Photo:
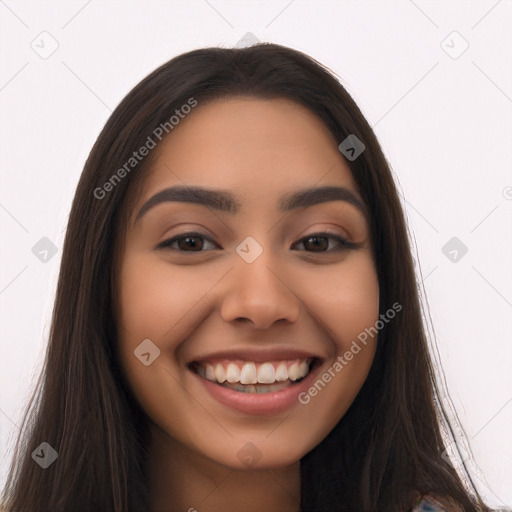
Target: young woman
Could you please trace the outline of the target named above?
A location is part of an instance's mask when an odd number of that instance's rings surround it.
[[[487,511],[466,472],[460,476],[446,460],[444,436],[452,432],[441,403],[426,342],[406,226],[391,172],[375,136],[351,97],[329,71],[301,52],[272,43],[241,49],[206,48],[180,55],[153,72],[132,90],[112,114],[90,154],[77,189],[69,221],[44,372],[18,444],[3,500],[8,511],[290,512],[356,511],[373,512],[436,510]]]

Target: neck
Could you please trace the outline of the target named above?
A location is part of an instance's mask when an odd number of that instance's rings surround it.
[[[300,465],[299,461],[288,467],[263,470],[236,470],[215,462],[180,444],[156,427],[152,426],[152,440],[150,448],[149,470],[150,484],[150,512],[240,512],[300,512]]]

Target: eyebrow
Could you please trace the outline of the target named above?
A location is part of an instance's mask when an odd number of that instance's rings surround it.
[[[150,210],[161,203],[170,202],[185,202],[204,206],[219,211],[231,214],[239,212],[241,205],[231,192],[219,189],[209,189],[197,186],[173,186],[159,192],[146,201],[135,218],[135,223]],[[366,208],[363,202],[352,192],[344,187],[330,186],[324,186],[296,191],[281,198],[279,206],[281,211],[285,212],[300,208],[306,208],[318,204],[333,201],[345,201],[356,207],[366,217]]]

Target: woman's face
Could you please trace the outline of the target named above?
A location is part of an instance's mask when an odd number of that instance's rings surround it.
[[[357,336],[378,321],[379,291],[369,232],[358,191],[334,139],[321,121],[310,111],[289,100],[237,98],[200,105],[160,144],[131,219],[120,261],[118,317],[120,360],[140,405],[169,444],[232,468],[275,468],[292,464],[320,443],[342,417],[365,381],[375,353],[375,340],[362,345]]]

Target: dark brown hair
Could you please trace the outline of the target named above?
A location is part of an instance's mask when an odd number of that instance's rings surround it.
[[[143,160],[99,200],[93,191],[108,181],[146,141],[156,128],[192,97],[201,105],[219,98],[246,96],[265,99],[288,98],[308,108],[322,120],[339,143],[352,133],[364,143],[366,149],[355,161],[347,161],[368,211],[380,289],[380,313],[384,313],[397,301],[404,309],[380,332],[375,358],[367,379],[351,407],[327,437],[301,460],[301,511],[397,512],[410,510],[417,497],[431,493],[468,512],[488,510],[480,500],[464,465],[462,478],[442,456],[445,449],[441,429],[450,435],[450,423],[442,406],[426,338],[405,220],[390,169],[372,129],[351,97],[331,72],[303,53],[275,44],[262,44],[242,49],[205,48],[182,54],[151,73],[126,96],[109,119],[91,151],[77,187],[66,234],[48,347],[37,391],[27,408],[3,498],[8,512],[136,512],[147,510],[148,486],[146,479],[148,420],[130,390],[117,359],[115,309],[115,253],[122,244],[127,206],[152,159]],[[58,450],[58,460],[45,471],[31,459],[31,452],[43,441]]]

